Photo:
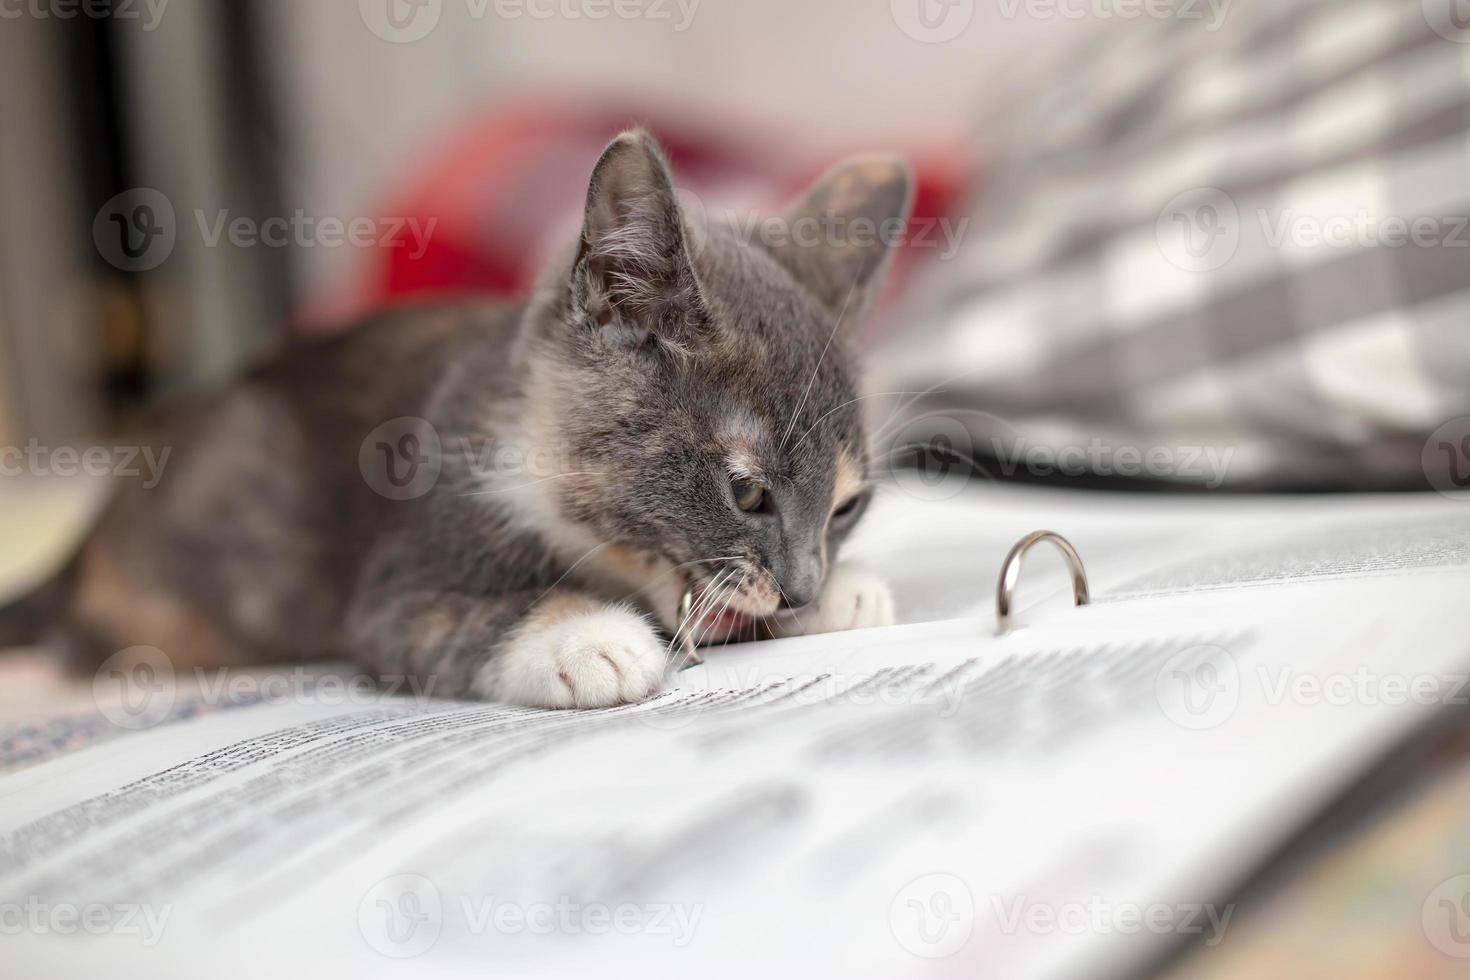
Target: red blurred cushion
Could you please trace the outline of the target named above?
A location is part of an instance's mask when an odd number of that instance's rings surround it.
[[[539,104],[493,111],[425,160],[382,213],[411,219],[372,254],[364,295],[349,298],[339,315],[436,295],[522,295],[530,286],[546,258],[576,236],[590,168],[607,141],[634,121],[653,132],[667,150],[680,191],[692,191],[710,208],[780,207],[847,150],[813,147],[775,133],[723,122],[717,127],[685,116],[629,112],[627,108],[577,108],[564,104]],[[964,167],[959,154],[897,147],[916,167],[916,221],[947,216],[965,187]],[[894,280],[899,282],[918,255],[899,255]]]

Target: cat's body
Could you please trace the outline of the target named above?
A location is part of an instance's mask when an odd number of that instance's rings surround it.
[[[665,675],[681,595],[692,586],[699,601],[684,630],[700,641],[877,624],[892,618],[886,590],[874,580],[832,568],[836,548],[861,513],[868,489],[866,446],[847,337],[884,264],[882,243],[765,244],[741,241],[724,226],[692,227],[677,205],[662,159],[648,137],[629,133],[611,145],[594,172],[583,236],[525,306],[452,307],[386,313],[335,340],[299,346],[229,388],[173,407],[146,439],[169,459],[159,485],[121,487],[67,572],[19,613],[62,621],[70,646],[94,660],[135,645],[159,648],[177,665],[345,655],[380,675],[408,675],[436,695],[486,697],[547,706],[596,706],[636,700],[657,690]],[[875,161],[835,171],[793,213],[903,217],[907,180],[895,163]]]

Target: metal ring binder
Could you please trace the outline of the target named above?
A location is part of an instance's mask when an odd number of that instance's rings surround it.
[[[1020,574],[1022,557],[1035,545],[1043,541],[1050,541],[1061,552],[1071,577],[1075,605],[1082,606],[1090,603],[1090,594],[1086,573],[1080,556],[1072,544],[1059,534],[1049,531],[1036,531],[1020,540],[1009,552],[1002,564],[997,591],[996,602],[998,632],[1004,635],[1014,627],[1011,612],[1014,593]]]
[[[692,588],[686,590],[681,597],[678,609],[678,624],[677,628],[681,634],[681,642],[684,652],[682,669],[689,667],[702,665],[704,661],[702,657],[698,652],[694,642],[692,624],[688,623],[693,608],[694,594]]]

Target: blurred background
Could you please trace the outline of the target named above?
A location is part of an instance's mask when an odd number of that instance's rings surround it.
[[[867,149],[903,152],[917,167],[919,194],[913,234],[870,342],[881,382],[929,394],[914,404],[904,438],[1019,477],[1058,478],[1027,452],[1086,450],[1059,478],[1233,489],[1422,489],[1470,486],[1470,341],[1466,332],[1470,191],[1470,19],[1459,0],[362,0],[11,0],[0,15],[0,446],[100,439],[154,396],[230,376],[288,335],[330,331],[381,305],[446,294],[521,294],[542,257],[574,229],[586,177],[603,141],[630,122],[648,125],[667,145],[682,187],[706,205],[774,206],[845,152]],[[1231,450],[1229,470],[1193,471],[1182,461],[1200,447]],[[1098,458],[1102,452],[1166,450],[1151,469]]]
[[[1464,491],[1470,488],[1470,2],[1456,0],[0,0],[0,477],[65,475],[26,449],[111,445],[142,406],[234,375],[290,338],[328,335],[375,308],[447,297],[521,296],[546,255],[574,234],[590,169],[606,140],[632,123],[648,126],[667,147],[685,201],[711,211],[778,206],[843,154],[898,151],[913,163],[919,193],[883,302],[865,333],[874,390],[903,396],[881,408],[888,460],[915,467],[897,503],[951,499],[972,475],[1070,486],[1207,491]],[[1272,975],[1262,964],[1319,962],[1364,976],[1459,976],[1408,921],[1404,951],[1419,968],[1386,970],[1362,953],[1371,929],[1345,943],[1341,924],[1387,908],[1409,844],[1442,843],[1415,873],[1429,882],[1465,864],[1463,769],[1403,824],[1361,845],[1375,866],[1334,864],[1264,910],[1259,922],[1287,922],[1286,955],[1213,960],[1179,976]],[[24,539],[75,527],[76,508],[57,503],[65,480],[2,480],[0,580],[35,576]],[[903,541],[931,571],[968,589],[977,555],[953,552],[948,525]],[[0,698],[0,720],[33,715],[52,679],[37,662],[15,661]],[[1210,499],[1170,524],[1155,507],[1128,523],[1099,512],[1120,541],[1150,533],[1170,543],[1217,505]],[[992,533],[1015,539],[991,508]]]
[[[968,135],[984,62],[1017,49],[1030,22],[974,23],[969,45],[919,44],[899,31],[885,3],[694,0],[649,2],[643,16],[622,17],[595,3],[566,17],[553,2],[510,5],[459,0],[297,3],[280,0],[91,0],[13,8],[0,25],[0,209],[6,234],[0,244],[0,432],[58,442],[92,432],[150,393],[229,374],[288,329],[330,323],[391,294],[434,285],[516,291],[525,271],[496,251],[518,236],[543,243],[542,221],[564,232],[601,141],[629,122],[659,123],[660,136],[683,145],[675,162],[718,171],[728,180],[791,182],[848,147],[944,147]],[[221,221],[284,219],[357,223],[372,230],[342,244],[310,228],[284,248],[213,233]],[[424,242],[399,226],[410,209],[446,236],[416,273],[388,241]],[[154,203],[152,190],[172,208],[173,245],[134,224],[132,209]],[[133,233],[140,255],[117,255],[102,237]],[[528,184],[542,194],[529,209],[507,207]]]

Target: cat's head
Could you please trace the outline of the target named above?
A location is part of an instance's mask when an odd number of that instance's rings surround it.
[[[681,205],[662,154],[648,135],[630,131],[611,143],[593,169],[580,241],[569,265],[548,288],[549,311],[533,335],[533,361],[542,365],[533,395],[544,438],[561,439],[569,476],[551,482],[560,515],[641,559],[665,587],[645,593],[676,598],[687,586],[729,608],[724,617],[709,616],[711,631],[736,633],[753,618],[816,599],[839,546],[861,516],[872,493],[854,338],[877,288],[895,231],[907,217],[911,185],[903,164],[888,158],[858,158],[834,168],[781,216],[721,222]],[[675,612],[664,599],[655,611],[670,626]]]

